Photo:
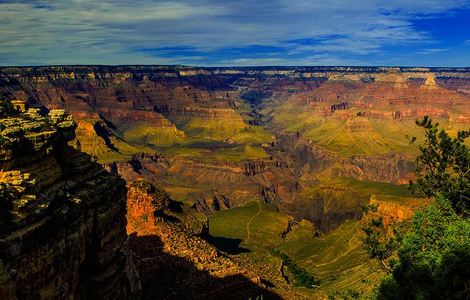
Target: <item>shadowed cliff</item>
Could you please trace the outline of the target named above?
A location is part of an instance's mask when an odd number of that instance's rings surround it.
[[[74,136],[75,122],[62,111],[51,111],[47,117],[39,115],[37,110],[29,110],[24,113],[8,110],[8,103],[2,101],[0,112],[0,290],[0,299],[138,299],[141,288],[136,270],[125,246],[127,237],[125,229],[126,192],[125,183],[122,179],[104,170],[99,164],[92,162],[91,157],[67,145]]]
[[[158,235],[152,235],[138,236],[135,234],[130,236],[130,240],[129,245],[136,257],[136,265],[141,279],[143,291],[143,299],[238,299],[282,299],[280,296],[264,288],[240,274],[231,275],[224,277],[217,277],[212,275],[207,271],[198,269],[192,262],[186,259],[166,253],[163,249],[164,245],[161,239]]]

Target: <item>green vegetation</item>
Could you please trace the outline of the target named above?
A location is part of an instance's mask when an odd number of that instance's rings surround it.
[[[361,297],[363,294],[363,293],[356,290],[350,288],[345,291],[336,291],[328,295],[328,300],[346,300],[361,299]]]
[[[366,224],[362,228],[365,235],[362,240],[370,257],[379,259],[383,266],[387,271],[392,270],[388,263],[388,260],[393,254],[396,249],[398,241],[395,237],[397,233],[396,228],[394,228],[394,235],[388,235],[388,228],[385,228],[383,222],[382,217],[371,217]],[[364,208],[364,213],[377,212],[377,205],[370,205],[365,207]]]
[[[219,161],[231,161],[252,160],[265,159],[270,158],[263,149],[259,147],[255,146],[247,145],[242,146],[237,146],[237,147],[218,150],[213,153],[215,159]]]
[[[104,163],[128,159],[132,155],[136,153],[147,152],[152,152],[152,149],[142,146],[135,146],[128,143],[110,132],[103,130],[99,121],[94,119],[82,120],[78,122],[78,126],[76,130],[76,138],[68,144],[87,153],[94,157],[96,157],[99,162]]]
[[[297,225],[292,230],[286,237],[284,242],[278,249],[286,254],[300,266],[316,276],[314,277],[320,281],[320,288],[325,292],[344,291],[350,288],[365,291],[370,291],[372,287],[371,282],[375,282],[382,276],[383,272],[378,263],[370,260],[366,252],[363,248],[359,236],[360,228],[360,222],[353,220],[349,220],[327,234],[315,238],[312,226],[304,221]]]
[[[291,218],[288,216],[280,213],[272,206],[260,201],[261,202],[251,202],[241,207],[237,207],[222,211],[217,212],[210,216],[209,222],[210,234],[215,237],[222,237],[242,240],[242,246],[254,250],[259,248],[266,249],[272,249],[279,245],[282,241],[282,232],[286,229]]]
[[[429,298],[435,295],[442,298],[461,298],[468,283],[470,243],[470,228],[462,202],[446,200],[449,205],[447,209],[440,201],[418,212],[412,220],[392,229],[384,227],[380,218],[372,218],[365,227],[361,227],[361,223],[353,220],[348,221],[324,236],[315,237],[313,225],[305,220],[291,227],[287,234],[282,234],[290,219],[264,203],[251,203],[244,206],[216,213],[210,219],[210,229],[213,236],[229,238],[240,240],[242,246],[255,252],[243,255],[255,257],[265,263],[272,263],[272,253],[281,258],[299,286],[310,286],[312,273],[321,283],[321,290],[330,293],[330,299],[357,299],[370,293],[373,285],[388,271],[389,273],[376,291],[376,297],[387,299],[406,298]],[[433,144],[456,150],[451,152],[458,156],[440,154],[447,159],[446,170],[453,182],[442,187],[436,187],[434,179],[426,181],[418,174],[417,188],[433,187],[433,196],[449,191],[449,185],[456,189],[447,195],[461,199],[469,194],[467,189],[468,177],[468,150],[464,149],[463,133],[455,138],[450,140],[444,135],[445,143],[438,142]],[[365,199],[373,194],[378,199],[414,206],[417,201],[405,186],[361,181],[348,178],[337,178],[329,180],[325,180],[316,188],[304,190],[302,195],[305,199],[317,193],[319,188],[336,188],[350,189]],[[370,256],[380,259],[382,264],[369,260]],[[452,165],[456,162],[460,163],[458,173]],[[361,229],[365,231],[366,235],[362,241],[360,235]],[[460,170],[464,170],[462,174],[464,178],[458,177]],[[369,248],[363,248],[362,243],[367,244]]]
[[[447,200],[440,198],[436,203],[425,209],[416,213],[411,222],[409,230],[400,238],[400,245],[396,262],[392,266],[392,271],[380,284],[377,293],[378,299],[466,299],[470,293],[468,289],[470,274],[470,221],[460,217],[453,211]]]
[[[273,135],[261,126],[248,125],[241,116],[233,109],[212,108],[201,110],[194,116],[176,121],[177,126],[160,114],[159,125],[150,122],[142,121],[131,124],[121,121],[110,125],[98,119],[88,119],[80,120],[76,131],[77,139],[70,144],[92,155],[103,163],[127,159],[133,154],[143,152],[159,152],[171,156],[183,157],[203,161],[225,161],[264,160],[270,158],[260,145],[273,142]]]
[[[199,186],[197,187],[186,187],[183,183],[179,182],[175,182],[164,186],[164,189],[170,194],[171,198],[180,202],[181,202],[190,207],[191,206],[195,203],[194,197],[191,197],[191,194],[196,192],[200,192],[204,190],[204,189]],[[171,177],[170,178],[169,176],[168,181],[173,181]]]
[[[123,137],[127,142],[142,145],[150,145],[158,147],[168,147],[173,145],[182,144],[185,139],[184,133],[173,126],[157,126],[150,124],[140,123],[142,124],[137,124],[128,129],[123,133]]]
[[[415,123],[425,130],[425,142],[417,148],[421,151],[416,162],[417,183],[413,186],[418,193],[435,199],[433,204],[417,212],[411,220],[403,222],[393,230],[393,234],[388,234],[384,228],[380,218],[373,218],[363,229],[365,233],[364,244],[370,256],[391,263],[386,268],[390,272],[376,289],[376,298],[381,299],[462,299],[470,297],[470,222],[469,218],[470,192],[469,180],[470,158],[469,150],[463,141],[470,135],[470,131],[459,131],[454,139],[435,123],[426,117]],[[412,142],[417,140],[413,137]]]
[[[141,122],[133,125],[122,132],[123,141],[135,146],[149,147],[168,155],[195,159],[205,161],[236,161],[266,159],[270,158],[259,145],[273,142],[273,135],[260,126],[248,126],[241,117],[232,109],[211,109],[207,116],[194,116],[187,120],[179,122],[180,131],[168,121],[168,126],[156,126],[152,124]]]
[[[406,142],[405,138],[400,139],[395,135],[391,135],[381,132],[380,127],[375,127],[373,123],[366,117],[356,117],[352,119],[344,120],[333,118],[324,119],[314,125],[306,131],[305,136],[320,145],[330,150],[346,157],[348,156],[360,154],[370,155],[375,154],[386,154],[391,152],[406,151],[412,149]]]
[[[230,138],[234,142],[241,144],[254,144],[271,143],[274,139],[272,134],[267,131],[267,130],[260,126],[250,126]]]
[[[291,218],[286,215],[276,211],[274,207],[264,203],[251,202],[246,205],[214,213],[209,219],[209,229],[212,236],[241,241],[240,247],[249,249],[253,252],[243,253],[247,257],[275,269],[279,267],[279,255],[274,255],[277,260],[273,260],[273,253],[277,252],[286,254],[293,263],[320,282],[320,289],[327,292],[340,291],[345,291],[350,288],[367,291],[371,290],[372,283],[377,281],[383,273],[378,263],[371,261],[363,248],[359,237],[360,223],[354,220],[347,221],[337,228],[326,235],[316,237],[314,226],[308,221],[304,220],[290,227],[290,231],[286,231]]]
[[[183,124],[181,128],[190,138],[203,138],[222,141],[226,140],[248,128],[248,124],[245,124],[241,116],[231,109],[212,109],[209,111],[203,111],[203,116],[200,117],[196,116],[191,117],[188,121]]]
[[[202,145],[194,145],[190,144],[172,147],[163,149],[163,153],[170,155],[181,157],[186,157],[203,161],[236,161],[251,160],[268,159],[269,157],[265,151],[259,146],[246,145],[228,144],[217,146],[221,143],[209,141],[209,142],[206,146]]]
[[[417,121],[417,125],[424,128],[425,132],[425,141],[423,145],[419,145],[420,154],[416,160],[416,174],[418,178],[414,190],[420,195],[429,197],[436,196],[441,196],[449,201],[456,213],[466,216],[470,215],[470,151],[464,143],[466,138],[470,137],[470,130],[464,131],[458,131],[456,138],[451,138],[444,129],[440,129],[438,123],[432,123],[431,118],[425,117],[422,121]],[[417,140],[413,137],[412,141],[413,143]]]
[[[387,200],[390,198],[409,198],[413,197],[413,195],[408,188],[407,185],[398,185],[390,183],[374,182],[370,181],[362,180],[346,177],[339,177],[337,178],[328,179],[322,181],[322,184],[329,186],[346,187],[350,188],[362,195],[370,196],[371,195],[376,195],[387,198]]]
[[[313,288],[315,283],[314,277],[304,269],[300,267],[294,262],[284,253],[283,253],[276,249],[274,249],[274,253],[279,256],[284,264],[288,269],[289,271],[293,276],[295,280],[295,285],[298,286],[303,286],[309,288]]]
[[[412,120],[395,120],[379,119],[357,116],[351,116],[344,118],[336,115],[325,117],[313,107],[307,107],[300,105],[294,100],[290,100],[274,108],[273,113],[273,119],[276,126],[283,130],[290,132],[302,131],[303,135],[325,149],[336,153],[344,157],[348,157],[352,155],[370,155],[385,154],[396,152],[414,156],[418,153],[417,149],[410,144],[407,137],[412,136],[416,136],[419,142],[424,140],[423,132],[418,128]],[[445,128],[456,134],[459,128],[455,125],[446,120],[442,119]],[[352,115],[360,111],[356,109],[351,109],[347,112]],[[384,114],[392,112],[384,110]]]

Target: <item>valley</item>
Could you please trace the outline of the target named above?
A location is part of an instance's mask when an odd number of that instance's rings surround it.
[[[43,112],[62,109],[72,115],[76,123],[75,136],[67,142],[69,146],[87,153],[106,170],[125,179],[129,190],[128,197],[128,235],[137,232],[139,236],[159,236],[158,245],[176,256],[195,251],[215,253],[206,261],[215,261],[234,269],[230,276],[253,271],[247,277],[264,283],[265,291],[252,287],[255,294],[271,292],[290,297],[323,298],[336,292],[358,291],[367,296],[383,274],[380,263],[370,260],[361,244],[362,206],[377,204],[383,217],[391,222],[410,217],[424,200],[416,199],[406,187],[413,178],[414,160],[418,150],[408,142],[413,135],[422,141],[422,133],[413,122],[427,114],[452,134],[470,126],[470,68],[311,67],[202,68],[178,66],[53,66],[48,67],[0,67],[0,97],[7,100],[22,99],[29,106]],[[129,205],[141,197],[132,184],[143,180],[167,193],[168,201],[181,208],[172,212],[167,202],[161,210],[180,221],[169,221],[163,217],[148,221],[148,210],[156,209],[154,204],[144,207]],[[298,286],[279,253],[286,254],[294,264],[312,275],[315,280],[314,288]],[[151,241],[141,237],[133,239],[135,255],[145,256],[152,251]],[[189,249],[167,236],[168,230],[198,246]],[[213,275],[219,271],[201,261],[201,268]],[[234,282],[234,287],[249,284],[242,280]],[[143,281],[144,296],[149,281]],[[165,260],[160,255],[149,260]],[[153,279],[155,269],[147,275]],[[137,269],[145,266],[138,262]]]

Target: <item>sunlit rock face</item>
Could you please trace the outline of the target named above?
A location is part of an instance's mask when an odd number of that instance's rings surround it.
[[[75,122],[62,110],[51,110],[47,116],[41,116],[37,110],[31,109],[24,113],[11,112],[2,114],[0,121],[0,254],[0,299],[132,299],[140,295],[140,283],[134,265],[126,249],[126,190],[124,181],[106,171],[99,165],[91,161],[90,156],[67,145],[74,137]],[[6,102],[2,100],[1,106],[5,106]]]

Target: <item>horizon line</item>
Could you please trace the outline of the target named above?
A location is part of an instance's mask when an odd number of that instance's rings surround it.
[[[254,68],[403,68],[412,69],[417,68],[440,69],[438,68],[447,69],[470,69],[470,66],[422,66],[414,65],[416,66],[398,65],[255,65],[251,66],[241,65],[228,65],[224,66],[210,65],[201,65],[179,64],[53,64],[23,65],[0,65],[0,69],[7,68],[36,68],[59,67],[172,67],[195,68],[202,68],[209,69],[218,68],[222,69],[237,68],[243,68],[247,69]]]

